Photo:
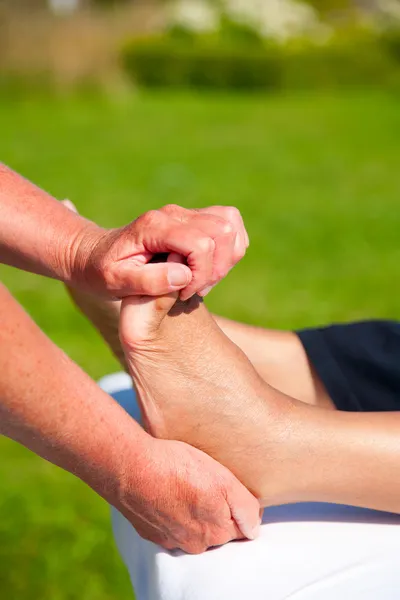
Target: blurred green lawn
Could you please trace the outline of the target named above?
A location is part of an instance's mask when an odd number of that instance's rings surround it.
[[[252,241],[247,257],[211,295],[208,304],[215,311],[234,318],[273,327],[292,328],[336,321],[374,317],[395,318],[399,315],[400,215],[400,115],[398,97],[362,92],[342,95],[302,95],[281,97],[235,96],[146,95],[117,101],[86,99],[0,103],[0,158],[61,199],[69,197],[85,215],[106,226],[122,225],[150,208],[173,202],[189,207],[223,203],[241,208]],[[78,481],[7,440],[0,440],[0,596],[5,599],[60,600],[119,600],[132,598],[128,578],[113,547],[106,505]],[[48,335],[95,378],[116,369],[116,364],[97,336],[68,302],[61,284],[1,267],[1,277]]]

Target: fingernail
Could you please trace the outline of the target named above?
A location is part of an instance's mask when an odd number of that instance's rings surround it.
[[[204,297],[211,291],[214,286],[210,285],[212,286],[207,286],[207,287],[200,291],[198,295],[202,297]]]
[[[168,275],[168,281],[171,286],[177,288],[181,288],[189,283],[189,278],[188,273],[186,268],[181,265],[174,264],[169,262]]]
[[[260,531],[260,524],[258,524],[251,530],[249,535],[248,538],[252,540],[257,539],[255,538],[259,537]]]
[[[69,200],[67,199],[62,201],[62,204],[72,211],[75,212],[77,212],[77,210],[73,203]]]

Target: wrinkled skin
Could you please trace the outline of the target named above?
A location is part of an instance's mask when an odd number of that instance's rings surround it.
[[[145,294],[155,296],[178,290],[183,301],[196,293],[203,296],[229,272],[244,255],[249,244],[248,237],[239,211],[234,207],[216,206],[204,209],[190,210],[174,205],[169,205],[160,209],[147,212],[125,227],[105,231],[99,237],[98,230],[94,235],[89,227],[74,251],[74,272],[76,276],[76,286],[109,296],[122,297],[134,294]],[[176,252],[185,257],[185,264],[150,263],[156,254]]]
[[[121,477],[122,493],[116,501],[110,500],[133,525],[140,536],[169,549],[179,549],[195,554],[203,552],[210,547],[221,545],[233,540],[246,538],[253,539],[258,535],[260,518],[258,502],[232,474],[229,470],[199,450],[179,441],[154,440],[150,445],[145,467],[140,473],[128,471]]]

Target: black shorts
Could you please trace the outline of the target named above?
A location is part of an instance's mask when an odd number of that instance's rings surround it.
[[[311,363],[321,379],[338,410],[351,411],[400,411],[400,323],[392,321],[368,321],[363,322],[302,330],[297,332]]]

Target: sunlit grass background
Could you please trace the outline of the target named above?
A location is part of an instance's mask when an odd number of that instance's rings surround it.
[[[144,211],[172,202],[189,207],[232,203],[241,209],[252,241],[247,257],[209,297],[210,308],[226,316],[266,326],[291,328],[370,317],[396,318],[399,314],[400,232],[400,121],[399,98],[389,94],[361,92],[331,95],[243,96],[169,94],[147,95],[110,100],[90,98],[0,103],[0,158],[60,199],[71,198],[83,214],[105,226],[123,225]],[[120,600],[132,598],[129,581],[113,547],[107,506],[80,482],[3,438],[0,443],[0,596],[5,599],[58,600]],[[102,342],[70,304],[61,284],[2,267],[0,276],[47,334],[95,378],[118,368]]]

